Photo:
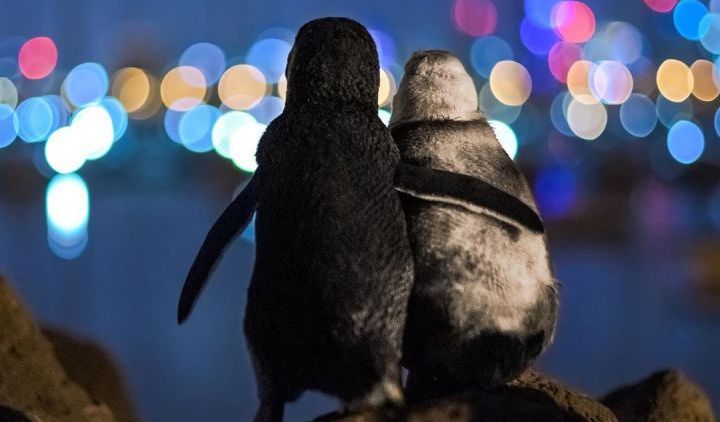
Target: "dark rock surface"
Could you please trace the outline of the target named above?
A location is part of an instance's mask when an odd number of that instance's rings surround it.
[[[38,420],[44,422],[108,422],[116,420],[107,406],[93,400],[84,389],[69,379],[57,358],[49,341],[45,338],[37,325],[19,301],[7,282],[0,277],[0,405],[5,407],[7,412],[14,410],[22,412],[32,420]]]
[[[610,407],[622,422],[712,422],[716,421],[709,398],[701,388],[678,371],[672,370],[664,370],[655,373],[643,380],[635,384],[619,388],[608,394],[601,402]]]
[[[336,421],[349,422],[436,422],[441,421],[464,422],[489,422],[493,421],[512,422],[538,421],[551,422],[614,422],[618,420],[609,409],[586,395],[564,385],[553,379],[533,371],[529,371],[509,385],[491,390],[471,393],[465,395],[418,404],[402,410],[389,410],[348,415],[330,414],[317,419],[318,422]]]
[[[111,410],[118,422],[132,422],[138,420],[131,401],[121,369],[117,365],[115,359],[104,349],[93,342],[73,335],[57,328],[43,326],[41,330],[51,343],[55,351],[55,354],[65,370],[69,378],[84,388],[90,396],[105,403]]]

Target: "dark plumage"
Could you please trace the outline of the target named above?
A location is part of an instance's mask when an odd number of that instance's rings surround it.
[[[393,176],[400,156],[388,130],[377,116],[378,58],[374,42],[363,26],[347,18],[326,18],[309,22],[300,29],[287,64],[288,87],[285,111],[269,125],[258,145],[256,236],[257,256],[248,295],[244,326],[257,377],[261,405],[256,420],[281,421],[284,402],[295,400],[304,390],[315,389],[340,398],[351,409],[401,403],[402,399],[399,364],[407,302],[412,278],[412,262],[400,200],[393,187]],[[211,250],[191,270],[184,307],[189,310],[203,278],[219,255],[215,246],[232,237],[215,235],[216,240],[205,240]],[[244,212],[246,205],[230,207]],[[254,194],[242,192],[248,199]]]
[[[477,95],[472,80],[456,57],[441,51],[415,53],[406,66],[406,72],[393,105],[392,134],[400,150],[403,164],[398,174],[398,188],[405,193],[402,200],[407,219],[409,237],[415,260],[415,281],[409,302],[402,363],[410,370],[407,388],[408,397],[416,399],[494,386],[511,380],[524,371],[549,343],[554,335],[558,307],[556,283],[553,275],[541,221],[530,189],[523,175],[501,147],[488,123],[478,110]]]

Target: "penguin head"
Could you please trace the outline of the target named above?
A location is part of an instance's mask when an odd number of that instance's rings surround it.
[[[446,51],[438,50],[428,50],[415,52],[405,66],[405,73],[393,102],[393,110],[390,125],[415,121],[438,120],[476,120],[481,118],[478,108],[478,98],[476,89],[472,79],[458,58]]]
[[[299,31],[289,56],[286,71],[288,82],[287,99],[288,105],[295,103],[301,106],[316,104],[344,104],[351,103],[376,109],[379,83],[379,61],[375,43],[366,29],[358,22],[345,18],[323,18],[308,22]]]

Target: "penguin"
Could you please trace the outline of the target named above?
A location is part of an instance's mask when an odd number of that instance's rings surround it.
[[[419,400],[501,385],[519,376],[552,341],[558,317],[558,284],[553,273],[543,227],[530,187],[520,171],[498,142],[491,126],[478,108],[478,95],[472,79],[458,59],[446,51],[433,50],[416,52],[405,65],[405,73],[393,102],[390,130],[401,154],[396,180],[407,221],[408,235],[415,262],[414,284],[410,295],[403,349],[403,364],[409,371],[406,388],[407,400]]]
[[[256,154],[258,168],[245,190],[231,203],[211,229],[185,281],[178,308],[178,321],[184,321],[227,244],[246,227],[255,211],[256,259],[248,291],[244,329],[258,385],[260,404],[255,421],[268,422],[282,421],[284,404],[297,399],[304,391],[312,389],[337,397],[349,412],[386,406],[400,406],[403,401],[400,360],[407,306],[413,275],[413,264],[399,192],[394,189],[394,176],[400,155],[388,129],[377,116],[377,95],[379,84],[379,59],[374,41],[362,24],[346,18],[323,18],[306,23],[299,31],[288,58],[286,73],[288,84],[285,111],[270,124],[260,140]]]

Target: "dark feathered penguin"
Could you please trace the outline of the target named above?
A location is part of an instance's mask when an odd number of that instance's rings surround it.
[[[409,304],[403,355],[404,364],[409,369],[408,396],[415,397],[455,393],[468,389],[494,386],[509,381],[526,369],[552,339],[557,319],[558,302],[556,282],[551,267],[543,229],[530,188],[522,174],[501,147],[488,123],[478,110],[477,94],[472,80],[458,59],[443,51],[417,52],[406,65],[404,78],[394,99],[391,131],[403,157],[397,180],[398,189],[404,192],[403,205],[407,218],[409,238],[415,259],[415,281]]]
[[[352,410],[402,402],[399,365],[407,302],[412,278],[412,262],[400,200],[393,186],[393,176],[400,157],[388,130],[377,116],[379,66],[375,43],[362,25],[346,18],[326,18],[310,22],[300,29],[288,61],[288,87],[285,111],[271,123],[258,144],[257,159],[259,167],[250,184],[229,207],[210,232],[190,272],[180,299],[179,318],[182,322],[224,247],[248,222],[257,201],[255,228],[257,255],[248,295],[244,326],[256,373],[261,403],[257,417],[259,421],[281,421],[284,403],[295,399],[306,389],[316,389],[340,398]]]

